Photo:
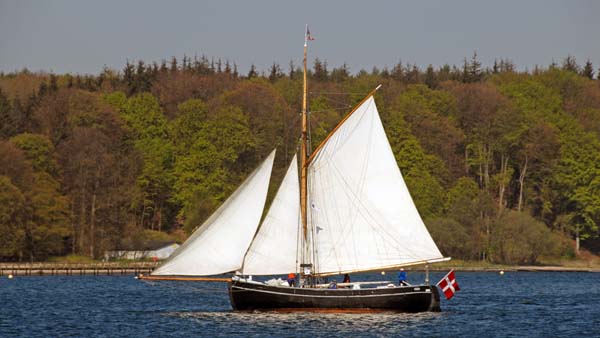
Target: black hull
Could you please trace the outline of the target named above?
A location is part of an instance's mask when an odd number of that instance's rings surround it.
[[[323,289],[280,287],[239,281],[234,281],[229,284],[229,292],[232,308],[237,311],[251,311],[255,310],[264,311],[323,311],[327,310],[357,312],[382,311],[413,312],[440,311],[440,298],[436,286],[422,285],[395,287],[355,289]]]

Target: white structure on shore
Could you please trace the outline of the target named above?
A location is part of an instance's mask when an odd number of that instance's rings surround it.
[[[169,257],[180,245],[176,243],[160,243],[160,244],[140,250],[120,250],[106,251],[104,255],[104,260],[119,259],[135,260],[144,259],[148,259],[163,260]]]

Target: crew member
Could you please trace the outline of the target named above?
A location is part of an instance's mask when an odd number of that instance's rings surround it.
[[[407,274],[402,267],[398,273],[398,285],[402,286],[406,286],[410,284],[407,281]]]
[[[288,284],[292,287],[294,287],[296,283],[296,277],[295,273],[291,272],[293,273],[289,273],[287,279]]]

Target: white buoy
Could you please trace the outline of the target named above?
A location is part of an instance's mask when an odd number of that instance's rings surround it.
[[[502,270],[500,270],[499,273],[500,275],[504,275],[504,271]]]
[[[7,279],[13,279],[14,276],[11,274],[10,273],[7,277],[9,278]]]

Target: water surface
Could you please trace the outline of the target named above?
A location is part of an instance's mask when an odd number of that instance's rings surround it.
[[[580,337],[600,337],[600,273],[548,272],[509,272],[502,276],[496,273],[459,273],[456,277],[462,289],[451,301],[442,300],[442,313],[400,314],[392,313],[356,314],[288,313],[232,313],[225,283],[177,282],[152,282],[136,280],[131,276],[60,276],[0,278],[0,337],[174,337],[189,336],[300,337],[304,336],[329,337],[343,336],[352,337]],[[391,275],[365,274],[354,279],[380,280]],[[423,274],[409,273],[409,280],[413,282],[423,281]],[[444,273],[431,273],[431,281],[438,281]]]

